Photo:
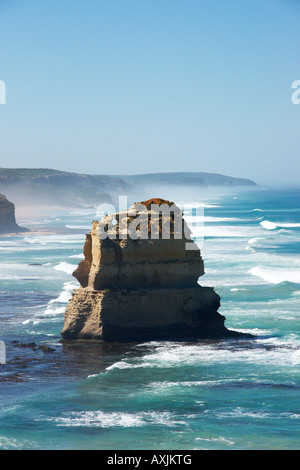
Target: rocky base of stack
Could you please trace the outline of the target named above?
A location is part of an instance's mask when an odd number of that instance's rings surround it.
[[[197,287],[177,289],[117,289],[93,290],[80,288],[74,291],[65,312],[65,322],[62,337],[67,340],[85,339],[126,342],[134,341],[167,340],[191,340],[199,338],[212,338],[244,336],[243,334],[228,330],[224,325],[225,317],[216,312],[220,305],[220,299],[213,288],[197,286]]]

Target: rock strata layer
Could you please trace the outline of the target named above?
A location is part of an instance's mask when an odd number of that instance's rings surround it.
[[[13,203],[7,200],[7,199],[4,195],[0,194],[0,233],[15,233],[25,231],[27,231],[27,229],[21,227],[16,223],[15,214],[15,207]]]
[[[240,333],[228,330],[224,325],[225,317],[219,314],[220,298],[213,288],[200,286],[197,279],[204,274],[204,267],[199,248],[190,238],[191,233],[182,217],[180,209],[171,202],[161,199],[154,199],[135,204],[127,211],[104,217],[101,221],[94,221],[90,233],[86,235],[84,250],[84,259],[79,264],[73,275],[82,286],[74,291],[65,311],[65,319],[62,337],[67,340],[80,339],[102,339],[108,341],[178,340],[235,336]]]

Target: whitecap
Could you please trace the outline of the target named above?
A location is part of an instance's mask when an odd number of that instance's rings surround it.
[[[287,228],[298,228],[300,227],[300,223],[286,223],[276,222],[276,224],[278,227]]]
[[[44,312],[39,314],[38,316],[40,317],[61,315],[65,310],[65,306],[68,302],[72,295],[72,291],[78,286],[73,282],[65,282],[64,286],[62,291],[57,298],[50,300]],[[57,304],[59,305],[54,305]]]
[[[44,305],[39,307],[44,307],[42,311],[35,313],[33,317],[22,322],[25,325],[31,322],[34,324],[37,324],[41,322],[45,322],[45,318],[48,321],[56,321],[56,317],[58,317],[65,312],[65,307],[72,295],[72,291],[78,286],[73,282],[65,282],[62,290],[59,295],[55,298],[49,301],[45,309]]]
[[[295,351],[294,350],[291,356],[291,363],[294,365],[299,365],[300,363],[300,349],[299,349]]]
[[[299,340],[296,334],[292,334],[282,337],[274,337],[259,339],[257,341],[258,345],[259,343],[266,344],[270,344],[281,348],[282,347],[290,347],[292,351],[293,350],[300,348],[300,338]]]
[[[253,238],[252,238],[248,240],[248,244],[254,244],[258,241],[263,239],[260,237],[255,237]]]
[[[261,278],[265,281],[269,283],[279,284],[280,283],[286,281],[294,283],[300,283],[300,269],[294,270],[290,270],[282,268],[275,268],[273,267],[265,268],[257,266],[250,269],[249,273],[253,275]]]
[[[2,436],[0,436],[0,446],[1,450],[7,450],[12,449],[19,450],[23,445],[27,447],[28,448],[32,448],[33,444],[31,441],[25,441],[23,440],[21,441],[14,438],[9,438]]]
[[[173,412],[159,412],[149,411],[133,413],[119,412],[106,412],[98,410],[100,411],[86,411],[65,413],[64,416],[55,418],[48,418],[48,420],[54,420],[58,426],[75,427],[98,427],[102,428],[119,427],[139,427],[149,425],[161,425],[171,427],[181,424],[185,424],[185,422],[177,419]]]
[[[54,316],[59,315],[65,312],[65,307],[57,307],[55,308],[47,308],[44,313],[44,315],[39,315],[42,316]]]
[[[199,440],[211,442],[218,442],[230,445],[234,445],[235,443],[235,442],[228,439],[222,437],[214,438],[206,438],[198,437],[194,439],[198,441]]]
[[[267,220],[263,220],[261,223],[260,221],[260,225],[264,228],[268,230],[273,230],[277,228],[277,225],[274,223]]]
[[[136,368],[145,367],[145,364],[135,364],[129,363],[124,360],[117,362],[106,368],[107,372],[108,371],[115,369],[131,369]],[[147,363],[146,366],[148,365]],[[149,365],[151,365],[150,363]]]
[[[72,244],[77,242],[81,242],[84,238],[84,235],[80,234],[76,234],[58,235],[50,234],[52,235],[43,235],[36,237],[24,237],[25,242],[30,244],[35,245],[39,244],[43,246],[47,244],[52,245],[57,243],[60,244]]]
[[[279,419],[283,418],[284,419],[300,419],[300,414],[295,413],[283,412],[250,411],[249,409],[241,407],[237,407],[231,411],[218,411],[215,413],[217,418],[239,418],[262,419],[275,419],[273,418]]]
[[[66,303],[70,299],[72,291],[78,286],[73,282],[65,282],[64,285],[62,292],[60,293],[58,297],[49,301],[49,305],[53,303]]]
[[[72,274],[73,272],[76,268],[74,265],[66,262],[62,262],[55,266],[54,265],[54,269],[61,271],[62,271],[68,274]]]
[[[216,363],[221,364],[237,363],[260,364],[272,364],[284,366],[289,365],[294,365],[298,360],[297,353],[293,358],[291,354],[298,345],[297,340],[293,343],[290,338],[283,339],[282,344],[275,344],[269,350],[270,342],[260,338],[251,340],[251,344],[257,346],[249,348],[248,347],[236,349],[234,341],[231,349],[229,341],[226,347],[221,346],[215,346],[204,343],[193,345],[174,345],[167,343],[161,347],[157,347],[153,352],[146,354],[141,358],[137,358],[132,360],[126,359],[118,362],[106,369],[106,371],[112,370],[125,369],[148,368],[146,369],[167,368],[177,367],[179,363],[182,366],[192,366],[196,365],[209,366]],[[239,331],[252,333],[252,330],[245,330],[239,329]]]

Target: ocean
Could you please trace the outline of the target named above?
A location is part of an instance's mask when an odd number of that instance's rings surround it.
[[[220,313],[225,316],[227,328],[254,334],[254,339],[203,340],[198,342],[96,343],[62,343],[60,333],[63,326],[65,308],[72,291],[78,284],[71,274],[82,257],[83,242],[95,216],[95,209],[90,208],[66,211],[56,209],[41,219],[28,216],[18,220],[19,225],[30,227],[34,232],[0,237],[0,340],[4,341],[6,349],[6,364],[0,365],[0,449],[157,450],[297,450],[300,445],[300,189],[256,189],[251,190],[220,192],[210,196],[197,196],[187,203],[186,218],[191,220],[193,208],[204,207],[204,223],[201,234],[195,232],[205,264],[205,275],[198,280],[201,285],[214,287],[221,298]]]

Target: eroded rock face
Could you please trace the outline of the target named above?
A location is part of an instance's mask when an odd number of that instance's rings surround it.
[[[15,207],[13,203],[7,200],[7,199],[4,195],[0,194],[0,233],[15,233],[23,231],[26,231],[26,229],[21,227],[16,223],[15,216]]]
[[[236,335],[225,328],[224,323],[225,318],[217,312],[221,300],[212,287],[201,287],[198,283],[198,278],[204,274],[204,266],[199,249],[190,238],[190,232],[183,218],[180,209],[171,202],[160,199],[153,199],[135,204],[127,211],[104,217],[101,222],[93,221],[91,232],[87,235],[84,250],[84,260],[80,262],[73,274],[82,286],[74,291],[65,311],[65,323],[62,333],[63,339],[103,339],[109,341],[132,341],[166,339],[182,339]],[[189,250],[185,249],[189,242]]]

